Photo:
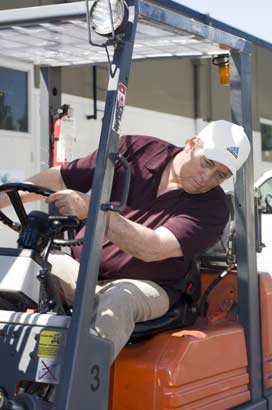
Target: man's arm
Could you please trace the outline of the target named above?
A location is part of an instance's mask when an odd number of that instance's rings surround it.
[[[109,212],[107,230],[107,238],[125,252],[139,259],[146,261],[146,262],[157,261],[173,257],[180,257],[184,255],[178,241],[172,232],[166,228],[160,227],[154,230],[129,220],[114,212]]]
[[[59,191],[57,190],[65,189],[66,187],[62,178],[60,170],[60,166],[56,167],[53,167],[38,174],[33,176],[25,181],[37,185],[54,190]],[[20,191],[20,195],[23,202],[29,202],[41,200],[45,200],[45,197],[32,193]],[[10,205],[9,199],[7,195],[1,192],[0,197],[0,209]]]
[[[130,255],[147,262],[157,261],[173,257],[181,257],[183,254],[179,243],[174,234],[166,228],[160,227],[154,230],[129,220],[114,212],[108,212],[108,218],[106,234],[107,238],[122,250]],[[89,195],[76,191],[67,189],[59,191],[47,198],[47,202],[56,206],[61,214],[70,214],[78,216],[81,220],[87,218],[90,199]]]

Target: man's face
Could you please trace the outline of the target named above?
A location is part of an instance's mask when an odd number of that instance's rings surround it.
[[[186,144],[183,152],[184,154],[183,161],[180,167],[179,175],[182,187],[186,192],[194,194],[204,193],[219,185],[232,175],[229,169],[224,165],[216,161],[210,160],[205,157],[203,148],[198,145],[198,137],[192,137]]]

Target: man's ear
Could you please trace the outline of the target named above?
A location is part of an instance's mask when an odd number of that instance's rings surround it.
[[[197,144],[199,140],[200,139],[196,136],[194,136],[189,139],[187,139],[185,143],[184,150],[187,152],[191,151]]]

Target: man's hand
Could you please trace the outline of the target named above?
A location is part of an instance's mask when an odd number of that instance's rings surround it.
[[[73,215],[77,217],[82,220],[87,218],[90,200],[89,195],[77,191],[66,189],[57,192],[49,196],[46,201],[49,204],[54,204],[58,209],[61,215]]]

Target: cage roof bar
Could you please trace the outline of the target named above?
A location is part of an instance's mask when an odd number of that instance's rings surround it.
[[[106,56],[104,51],[88,44],[85,2],[53,5],[24,8],[0,11],[0,56],[46,66],[57,66],[87,64],[96,64],[106,62]],[[175,9],[173,1],[168,2],[172,9],[164,8],[160,5],[140,1],[140,14],[133,57],[135,59],[209,57],[213,55],[226,53],[231,49],[235,49],[241,52],[250,52],[251,46],[249,42],[239,37],[207,25],[182,14]]]

